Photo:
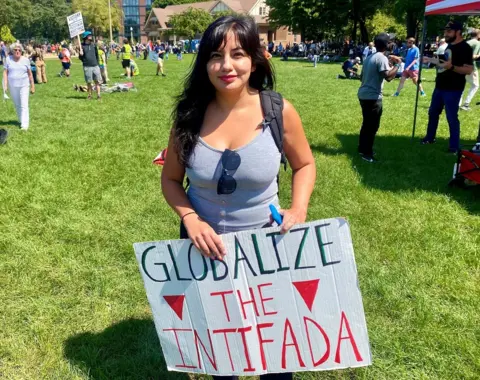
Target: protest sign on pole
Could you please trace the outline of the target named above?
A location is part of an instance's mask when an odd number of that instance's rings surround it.
[[[296,226],[287,235],[280,235],[279,228],[274,228],[246,231],[221,236],[228,252],[224,261],[205,259],[188,240],[180,240],[134,244],[134,248],[166,362],[169,370],[217,375],[255,375],[269,373],[329,370],[371,365],[371,355],[364,312],[358,282],[352,242],[348,223],[340,218],[313,222]]]
[[[80,38],[80,33],[81,35],[85,31],[83,19],[81,11],[76,13],[71,15],[67,17],[67,21],[71,38],[77,37],[79,45],[80,50],[82,53],[82,48]]]

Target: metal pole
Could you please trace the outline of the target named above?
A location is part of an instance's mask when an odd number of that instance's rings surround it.
[[[111,0],[107,0],[108,2],[109,19],[110,37],[110,44],[113,40],[112,21],[111,8]]]
[[[425,43],[427,31],[427,19],[425,15],[424,16],[422,38],[422,40],[420,45],[421,47],[420,60],[419,73],[419,77],[417,85],[416,96],[415,108],[414,113],[414,118],[412,134],[412,140],[414,139],[415,135],[416,126],[418,110],[418,105],[420,90],[420,86],[422,82],[421,76],[422,74],[423,62],[425,47]]]

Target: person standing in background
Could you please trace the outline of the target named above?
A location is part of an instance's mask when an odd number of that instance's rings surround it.
[[[400,93],[403,88],[405,83],[408,78],[411,78],[416,87],[419,80],[419,68],[420,52],[419,48],[415,44],[415,39],[410,37],[407,41],[408,50],[405,59],[405,67],[397,90],[393,96],[398,97]],[[419,84],[420,90],[420,95],[424,98],[425,93],[421,84]]]
[[[450,136],[448,152],[455,153],[460,149],[460,122],[458,118],[458,113],[460,100],[465,87],[466,81],[465,76],[473,73],[473,52],[471,46],[464,41],[462,34],[463,25],[455,21],[449,21],[445,28],[444,34],[446,42],[449,44],[443,55],[439,55],[438,58],[425,58],[426,62],[432,63],[437,66],[437,73],[435,89],[433,93],[429,111],[429,118],[426,136],[421,141],[421,145],[434,144],[438,127],[440,114],[445,109],[450,131]]]
[[[370,42],[368,46],[364,49],[363,54],[363,61],[364,61],[370,56],[376,53],[377,51],[377,49],[375,47],[373,42]]]
[[[102,78],[102,82],[106,84],[109,80],[108,77],[107,62],[106,47],[102,40],[98,43],[98,47],[99,66]]]
[[[59,52],[59,57],[61,61],[62,66],[62,70],[59,75],[61,78],[64,74],[68,79],[70,76],[71,56],[70,51],[67,47],[67,46],[68,45],[64,44],[60,53]]]
[[[466,111],[471,111],[470,104],[473,99],[479,88],[479,80],[478,65],[476,61],[480,58],[480,45],[479,36],[480,30],[475,29],[470,32],[471,39],[467,42],[473,50],[473,64],[474,70],[471,74],[466,76],[466,80],[470,85],[470,89],[467,96],[464,104],[462,106],[463,100],[462,98],[459,105],[461,105],[460,109]]]
[[[130,61],[132,57],[132,48],[127,38],[126,37],[123,41],[123,46],[121,50],[122,56],[122,66],[125,70],[125,76],[129,79],[131,78]]]
[[[15,106],[16,111],[20,124],[21,129],[24,131],[28,130],[29,126],[29,89],[31,94],[35,94],[35,86],[30,65],[30,60],[27,58],[22,56],[23,52],[22,44],[16,43],[10,47],[11,54],[13,55],[6,58],[4,66],[3,81],[5,88],[9,90],[13,102]]]
[[[93,83],[94,82],[96,86],[97,100],[101,100],[100,89],[100,85],[102,81],[101,76],[99,65],[98,50],[93,42],[93,38],[91,32],[87,31],[82,34],[84,42],[81,49],[79,57],[83,64],[84,73],[85,81],[87,85],[88,93],[87,99],[92,99]]]
[[[156,76],[158,76],[160,72],[164,78],[166,75],[164,72],[164,61],[165,49],[161,41],[157,41],[157,44],[154,50],[157,55],[158,55],[157,62]]]
[[[46,64],[45,64],[43,52],[39,45],[36,45],[34,49],[34,53],[36,57],[36,61],[35,63],[37,71],[37,80],[39,84],[45,83],[46,84],[47,83],[46,68]]]
[[[380,125],[381,118],[383,113],[383,90],[384,80],[391,81],[394,79],[400,66],[401,58],[393,55],[388,58],[384,54],[387,50],[390,38],[388,34],[382,33],[375,38],[375,44],[376,52],[369,56],[364,62],[362,73],[362,83],[358,93],[358,98],[362,109],[363,121],[360,132],[358,150],[362,159],[368,162],[373,163],[377,161],[373,148],[375,137]],[[392,68],[390,67],[389,60],[396,65]]]

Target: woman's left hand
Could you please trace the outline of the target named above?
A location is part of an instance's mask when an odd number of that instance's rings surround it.
[[[303,223],[306,221],[307,213],[305,209],[295,208],[291,208],[286,210],[280,210],[279,212],[283,217],[283,222],[281,226],[281,234],[286,234],[294,225]]]
[[[33,94],[35,93],[35,87],[33,84],[30,89],[30,93]]]

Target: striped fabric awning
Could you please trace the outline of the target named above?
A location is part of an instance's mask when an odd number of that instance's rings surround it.
[[[476,0],[427,0],[426,7],[426,15],[452,14],[453,15],[469,15],[480,14],[480,1]]]

